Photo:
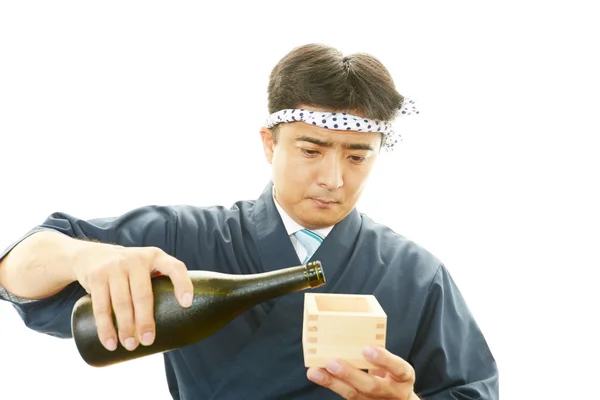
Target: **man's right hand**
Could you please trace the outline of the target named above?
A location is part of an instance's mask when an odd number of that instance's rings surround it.
[[[75,263],[73,271],[75,278],[92,297],[93,311],[100,340],[106,349],[113,351],[117,346],[117,339],[127,350],[134,350],[140,344],[147,346],[153,343],[155,336],[154,301],[151,280],[153,276],[161,274],[169,277],[173,283],[176,297],[182,307],[190,307],[193,296],[193,286],[186,267],[182,262],[155,247],[125,247],[110,245],[95,244],[80,252]],[[118,332],[113,323],[112,313],[114,308]]]

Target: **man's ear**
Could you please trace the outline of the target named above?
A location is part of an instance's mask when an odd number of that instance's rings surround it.
[[[270,165],[272,162],[274,150],[275,145],[272,130],[261,126],[260,133],[263,145],[263,149],[265,154],[265,158]]]

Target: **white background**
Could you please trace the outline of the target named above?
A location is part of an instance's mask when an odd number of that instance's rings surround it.
[[[291,47],[310,42],[328,43],[346,52],[364,51],[376,55],[390,68],[400,92],[420,100],[421,116],[401,121],[405,141],[398,151],[381,159],[359,209],[426,247],[445,262],[465,296],[500,366],[502,399],[542,399],[591,398],[597,395],[598,355],[598,206],[599,64],[597,60],[600,31],[590,2],[503,1],[369,2],[224,2],[217,6],[188,1],[0,2],[0,246],[4,248],[56,210],[87,218],[116,215],[146,204],[230,205],[236,200],[257,198],[271,175],[261,150],[258,129],[266,117],[266,85],[271,68]],[[82,362],[71,341],[51,338],[27,330],[10,304],[0,302],[0,399],[81,399],[169,398],[160,355],[104,369],[93,369]]]

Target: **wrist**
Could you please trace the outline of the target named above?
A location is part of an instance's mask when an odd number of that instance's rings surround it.
[[[69,246],[69,250],[65,252],[65,260],[63,260],[66,269],[63,276],[69,281],[69,283],[80,280],[80,272],[81,268],[85,268],[101,260],[106,259],[107,252],[114,251],[123,247],[121,246],[86,240],[78,239],[71,239]]]
[[[89,247],[87,243],[58,232],[41,232],[37,234],[37,242],[33,252],[44,256],[39,261],[39,265],[44,265],[47,272],[51,274],[52,278],[56,286],[62,287],[77,281],[76,267],[78,262],[82,258]]]

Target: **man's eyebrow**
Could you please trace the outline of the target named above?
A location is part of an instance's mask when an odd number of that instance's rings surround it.
[[[300,136],[295,139],[297,141],[303,141],[315,144],[316,145],[324,147],[333,147],[335,143],[327,141],[312,137],[308,136]],[[374,151],[373,147],[367,143],[344,143],[343,146],[344,148],[354,150],[361,150]]]

